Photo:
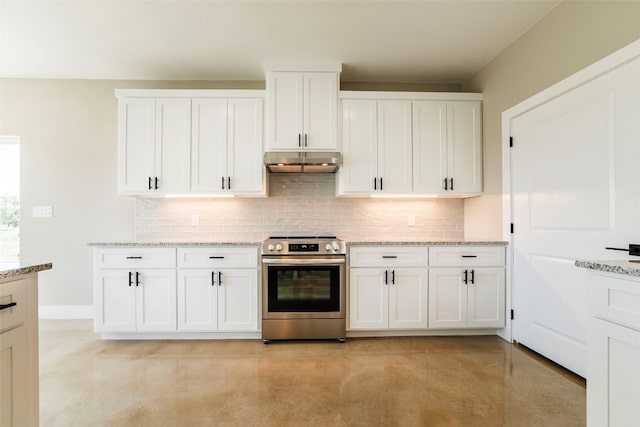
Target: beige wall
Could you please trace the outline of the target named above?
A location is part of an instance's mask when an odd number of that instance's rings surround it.
[[[500,54],[471,79],[463,85],[463,91],[484,92],[483,109],[484,177],[485,196],[465,200],[465,238],[470,239],[500,239],[502,223],[501,192],[502,169],[501,142],[501,116],[502,112],[542,90],[632,42],[640,38],[640,1],[571,1],[562,3]]]

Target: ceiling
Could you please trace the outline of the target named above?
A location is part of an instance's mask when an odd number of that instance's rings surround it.
[[[167,80],[264,80],[263,62],[272,61],[337,61],[343,64],[342,80],[357,82],[461,83],[471,77],[521,35],[558,5],[561,1],[534,0],[465,1],[315,0],[282,1],[212,0],[188,1],[184,0],[144,1],[50,0],[0,0],[0,77],[41,78]]]

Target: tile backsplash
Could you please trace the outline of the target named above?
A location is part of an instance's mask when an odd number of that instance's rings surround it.
[[[137,240],[198,241],[260,241],[272,235],[329,234],[348,240],[452,240],[463,239],[464,212],[462,199],[397,199],[335,198],[336,175],[332,174],[273,174],[268,174],[269,184],[269,198],[196,198],[192,199],[140,198],[136,200],[135,224]],[[199,215],[199,226],[192,226],[192,215]],[[408,215],[415,215],[415,226],[408,226]]]

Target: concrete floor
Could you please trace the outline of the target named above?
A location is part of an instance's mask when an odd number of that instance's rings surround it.
[[[40,322],[40,385],[42,426],[434,426],[585,426],[585,382],[523,348],[509,344],[496,337],[353,338],[342,344],[335,342],[277,342],[264,346],[261,341],[101,341],[89,321],[46,320]]]

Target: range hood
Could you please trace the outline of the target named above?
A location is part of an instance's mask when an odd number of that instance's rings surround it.
[[[266,152],[264,156],[264,163],[268,171],[278,173],[335,173],[342,163],[342,158],[341,153],[337,152]]]

